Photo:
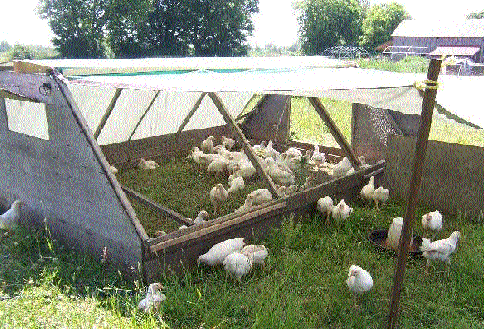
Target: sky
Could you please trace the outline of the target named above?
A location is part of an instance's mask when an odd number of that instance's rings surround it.
[[[12,44],[19,43],[23,44],[50,45],[53,35],[46,21],[42,20],[36,15],[35,10],[38,0],[15,0],[13,1],[3,1],[0,16],[0,41],[5,40]],[[263,46],[270,43],[281,46],[291,46],[297,39],[298,28],[296,15],[293,10],[292,5],[293,0],[259,0],[259,13],[254,16],[254,35],[249,38],[249,44]],[[396,0],[401,3],[414,19],[424,19],[433,18],[446,20],[453,19],[464,19],[468,13],[483,10],[484,4],[483,0],[461,0],[457,2],[451,1],[419,0]],[[376,4],[390,2],[387,0],[370,0],[370,4]]]

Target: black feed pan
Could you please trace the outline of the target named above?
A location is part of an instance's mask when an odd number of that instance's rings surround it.
[[[396,255],[398,254],[390,247],[386,245],[386,241],[388,233],[388,230],[378,230],[372,231],[369,235],[369,239],[378,249],[390,251]],[[409,253],[413,256],[420,256],[422,253],[419,248],[420,248],[422,242],[422,238],[417,235],[413,235],[413,242],[410,246]]]

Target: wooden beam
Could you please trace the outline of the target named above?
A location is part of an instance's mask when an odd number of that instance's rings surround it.
[[[41,65],[28,62],[18,61],[13,61],[13,69],[15,73],[23,73],[21,74],[30,73],[40,73],[44,74],[49,73],[53,70],[52,69],[51,67]]]
[[[193,225],[193,220],[189,219],[178,213],[170,209],[163,206],[162,205],[147,198],[141,194],[125,186],[121,186],[124,192],[129,196],[156,210],[160,211],[181,224],[189,225]]]
[[[97,140],[99,136],[114,108],[117,101],[121,94],[122,88],[116,88],[116,90],[111,101],[106,110],[96,130],[93,135],[96,140]]]
[[[437,86],[436,82],[438,78],[442,62],[441,60],[431,59],[429,66],[427,76],[428,83],[424,93],[421,116],[421,124],[418,131],[413,168],[409,189],[407,195],[407,203],[399,246],[398,258],[396,262],[394,281],[388,319],[388,328],[391,329],[397,328],[397,324],[399,311],[399,304],[402,284],[404,277],[406,263],[412,230],[415,219],[415,210],[417,202],[417,198],[422,180],[422,175],[428,140],[437,91]]]
[[[206,92],[202,92],[202,93],[195,103],[194,105],[181,124],[177,131],[177,132],[175,136],[177,141],[180,135],[180,134],[188,123],[199,107],[200,106],[203,99],[206,95],[207,94]]]
[[[327,111],[323,105],[317,97],[308,97],[309,102],[312,104],[316,111],[329,128],[331,133],[343,151],[347,154],[348,158],[354,167],[357,168],[361,165],[359,161],[353,151],[353,150],[342,134],[338,127],[337,127]]]
[[[160,93],[160,90],[157,90],[155,94],[150,103],[144,112],[135,126],[135,127],[129,137],[128,140],[129,141],[131,140],[140,124],[153,105],[156,99]]]
[[[272,180],[268,174],[264,171],[248,141],[241,130],[237,124],[225,108],[220,98],[214,93],[210,92],[208,94],[211,99],[216,107],[222,115],[229,126],[233,129],[235,133],[238,137],[241,142],[247,156],[254,166],[257,172],[262,178],[266,183],[269,190],[273,195],[274,198],[278,198],[280,197],[274,184]]]

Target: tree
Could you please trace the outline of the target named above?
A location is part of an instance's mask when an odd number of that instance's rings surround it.
[[[12,48],[8,42],[6,41],[1,41],[0,44],[0,52],[2,52],[10,50]]]
[[[56,46],[62,57],[71,58],[99,58],[104,57],[104,49],[103,45],[104,37],[104,31],[107,20],[107,10],[108,2],[103,0],[40,0],[38,11],[41,17],[48,20],[51,28],[55,36],[52,42]]]
[[[357,42],[361,32],[362,8],[359,2],[355,0],[302,0],[296,5],[299,12],[299,32],[302,45],[302,49],[305,53],[310,55],[319,54],[327,48],[338,45],[353,44]]]
[[[466,16],[468,17],[465,18],[470,19],[484,19],[484,10],[479,11],[481,12],[473,12]]]
[[[371,6],[365,19],[363,20],[362,29],[363,34],[360,40],[361,45],[368,49],[373,49],[379,45],[391,39],[391,35],[398,25],[405,19],[409,19],[410,15],[406,11],[402,5],[395,2]]]
[[[186,14],[187,24],[188,40],[194,49],[194,55],[199,56],[235,56],[246,55],[248,50],[247,40],[247,36],[251,34],[253,30],[253,26],[251,16],[258,11],[258,6],[259,0],[189,0],[188,10]]]

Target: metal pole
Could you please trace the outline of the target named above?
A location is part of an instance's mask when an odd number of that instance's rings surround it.
[[[413,168],[410,184],[407,196],[407,203],[401,235],[398,258],[396,264],[392,296],[388,318],[388,328],[391,329],[397,328],[397,323],[399,312],[399,304],[407,257],[411,234],[413,228],[416,204],[419,191],[422,179],[422,175],[428,140],[437,90],[437,86],[436,82],[440,71],[442,60],[431,59],[427,75],[427,87],[424,92],[421,117],[421,123],[418,131]]]

